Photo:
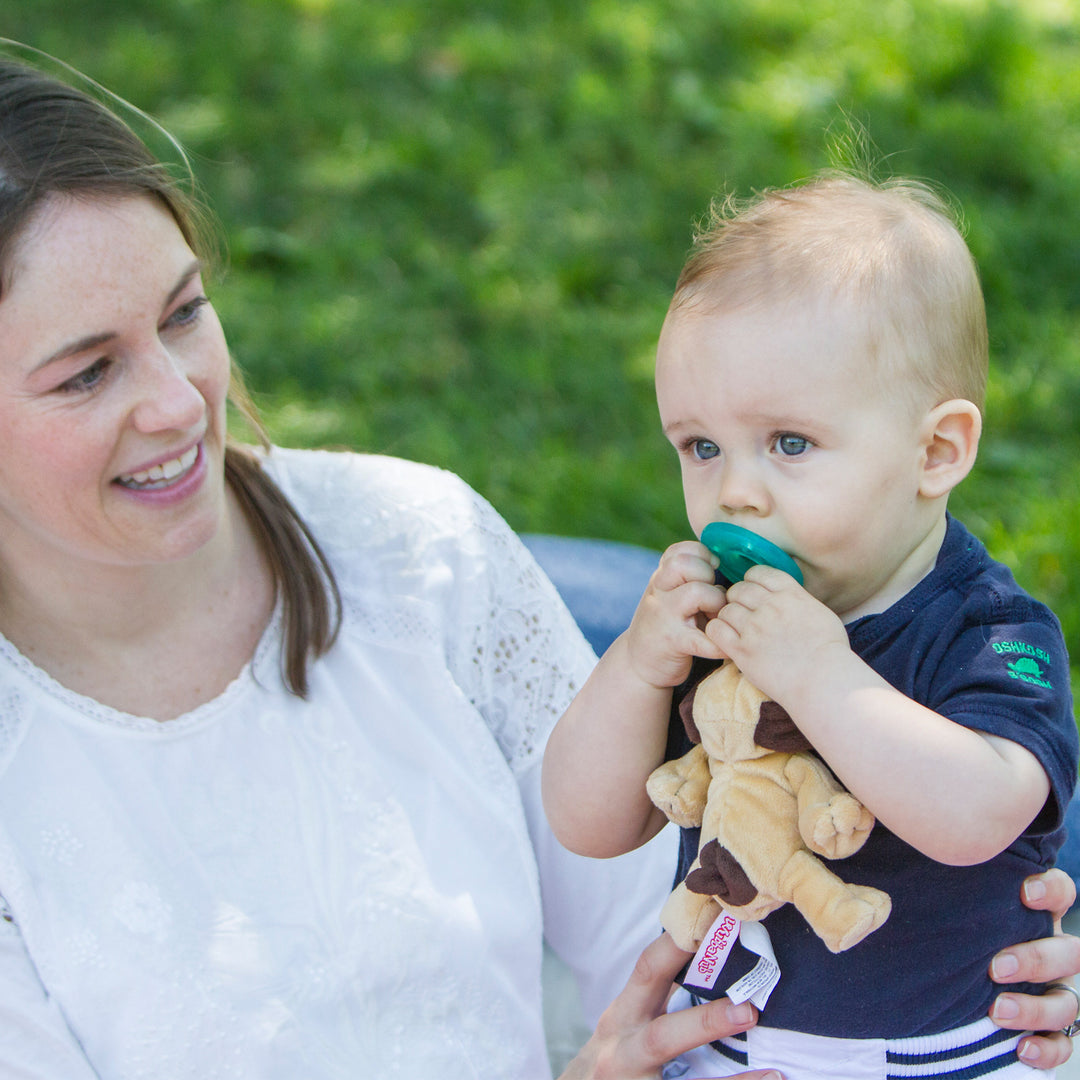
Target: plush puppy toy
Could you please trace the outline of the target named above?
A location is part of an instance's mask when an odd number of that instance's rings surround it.
[[[695,745],[684,757],[656,768],[646,784],[650,797],[669,819],[683,827],[702,827],[698,856],[687,878],[673,891],[661,914],[661,922],[681,948],[694,952],[722,908],[741,920],[757,920],[790,901],[832,952],[841,952],[855,945],[886,921],[892,905],[888,894],[872,887],[845,883],[817,858],[842,859],[860,850],[875,822],[870,812],[838,783],[784,710],[750,683],[733,663],[726,661],[704,679],[682,705],[682,718]]]

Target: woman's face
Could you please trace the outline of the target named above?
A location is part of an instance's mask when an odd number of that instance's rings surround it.
[[[0,570],[19,572],[57,568],[65,573],[85,564],[142,565],[182,559],[203,547],[218,529],[224,513],[225,403],[231,366],[221,326],[203,291],[199,263],[166,207],[153,197],[57,197],[48,200],[22,233],[9,258],[0,305]]]

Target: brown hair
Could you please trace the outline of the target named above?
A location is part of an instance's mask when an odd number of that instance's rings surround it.
[[[171,213],[187,242],[202,260],[213,265],[216,248],[214,222],[198,200],[190,170],[182,184],[120,117],[91,96],[20,63],[0,57],[0,302],[9,284],[10,256],[14,245],[44,201],[57,195],[115,197],[153,196],[161,200]],[[225,451],[225,475],[270,564],[284,619],[283,674],[290,691],[306,696],[308,663],[333,645],[341,619],[340,594],[328,560],[293,506],[261,466],[254,449],[229,436]],[[270,445],[237,368],[233,365],[229,401],[247,421],[264,449]]]
[[[834,300],[851,303],[865,320],[869,354],[886,380],[915,383],[911,390],[939,401],[962,397],[982,408],[987,377],[988,345],[984,303],[975,262],[965,242],[957,219],[944,197],[926,184],[901,178],[878,183],[833,170],[801,185],[764,191],[743,204],[731,199],[714,203],[677,282],[671,310],[721,310],[796,297]]]

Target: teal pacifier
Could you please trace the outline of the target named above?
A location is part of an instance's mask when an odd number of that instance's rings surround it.
[[[769,565],[790,574],[799,584],[803,584],[803,574],[793,559],[779,547],[762,537],[746,529],[729,523],[713,522],[706,526],[701,535],[701,542],[719,558],[719,571],[732,584],[741,581],[747,571],[755,565]]]

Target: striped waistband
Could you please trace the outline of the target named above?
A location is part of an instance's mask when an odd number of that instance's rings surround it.
[[[808,1073],[837,1076],[842,1063],[850,1063],[849,1075],[886,1080],[973,1080],[983,1077],[1002,1080],[1041,1074],[1020,1062],[1015,1049],[1023,1034],[998,1028],[990,1019],[983,1019],[957,1029],[935,1035],[893,1039],[855,1040],[837,1039],[760,1027],[711,1045],[728,1061],[746,1068],[779,1067],[786,1062],[805,1064]]]

